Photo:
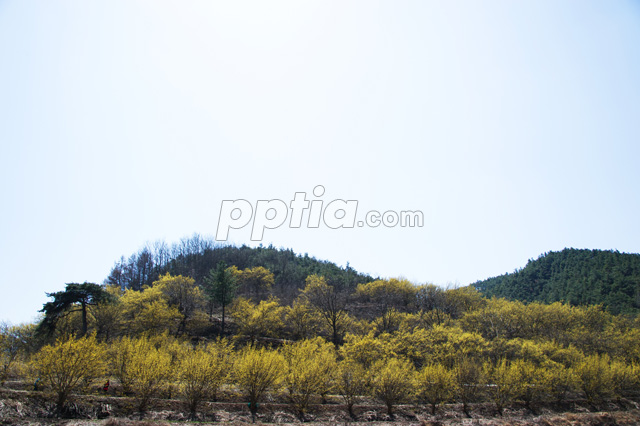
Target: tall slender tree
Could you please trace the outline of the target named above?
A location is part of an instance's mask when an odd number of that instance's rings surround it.
[[[232,272],[224,261],[220,261],[215,269],[211,269],[207,277],[205,277],[205,289],[207,294],[211,300],[219,304],[222,308],[221,335],[224,335],[225,324],[226,308],[234,299],[237,287],[236,280]]]

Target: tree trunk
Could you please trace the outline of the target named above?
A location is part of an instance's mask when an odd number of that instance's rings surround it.
[[[252,423],[256,421],[255,420],[257,412],[257,399],[251,398],[249,404],[250,411],[252,416]]]
[[[466,401],[463,401],[463,411],[465,415],[469,418],[471,418],[471,416],[468,410],[468,406]]]
[[[59,391],[57,396],[57,400],[56,407],[58,414],[60,415],[63,413],[64,407],[67,397],[67,392],[65,391]]]
[[[225,305],[223,302],[222,307],[222,314],[221,331],[220,336],[223,337],[224,337],[225,321]]]
[[[83,300],[81,303],[82,309],[82,336],[86,335],[88,330],[87,319],[87,311],[86,304]]]
[[[197,410],[199,402],[200,401],[195,400],[193,400],[189,402],[190,418],[192,420],[196,420],[197,418]]]
[[[336,347],[336,349],[339,345],[338,338],[338,328],[337,319],[334,317],[331,322],[332,330],[332,338],[333,342]]]

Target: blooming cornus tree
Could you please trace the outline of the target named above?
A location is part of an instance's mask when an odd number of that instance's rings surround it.
[[[65,403],[71,393],[78,391],[97,378],[103,375],[106,369],[106,365],[103,359],[103,348],[96,340],[94,335],[77,338],[72,336],[59,338],[54,344],[45,346],[37,353],[32,361],[39,378],[55,394],[58,412],[62,411]]]
[[[229,373],[229,364],[230,348],[225,339],[207,346],[198,346],[194,348],[189,346],[183,346],[177,371],[178,379],[180,383],[180,392],[187,403],[192,418],[194,418],[201,402],[210,398],[215,399],[217,391],[224,382]]]
[[[278,351],[271,351],[264,348],[258,349],[247,347],[237,357],[234,363],[232,378],[234,382],[247,398],[252,416],[256,416],[258,403],[267,391],[279,387],[282,381],[284,362],[283,356]]]
[[[440,364],[430,364],[422,368],[417,375],[416,380],[417,390],[419,398],[426,403],[431,405],[431,412],[435,415],[437,405],[447,402],[453,398],[455,389],[455,381],[454,372]]]
[[[385,360],[380,360],[374,363],[370,369],[370,389],[373,395],[383,401],[386,405],[388,414],[392,417],[394,406],[408,399],[412,394],[414,390],[414,370],[413,366],[408,360],[397,358],[392,358]]]
[[[332,344],[325,342],[321,337],[313,340],[305,340],[286,345],[282,350],[285,360],[284,383],[288,391],[289,399],[303,421],[312,395],[316,394],[321,395],[331,387],[333,375],[336,367],[336,358],[335,349]]]

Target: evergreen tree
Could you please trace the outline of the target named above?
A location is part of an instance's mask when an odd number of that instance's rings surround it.
[[[54,300],[46,303],[40,311],[45,313],[45,317],[38,327],[38,331],[50,333],[53,331],[58,320],[72,312],[80,311],[82,314],[82,335],[87,334],[87,310],[88,306],[94,306],[100,303],[108,303],[114,298],[100,285],[85,282],[84,284],[70,283],[66,284],[66,290],[52,293],[47,293],[47,297],[53,297]]]
[[[205,289],[208,296],[215,302],[222,306],[222,310],[221,335],[224,335],[226,308],[234,299],[237,287],[235,276],[224,261],[220,261],[215,269],[211,269],[208,275],[205,279],[206,286]]]

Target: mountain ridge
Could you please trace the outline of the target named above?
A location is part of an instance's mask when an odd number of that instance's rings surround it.
[[[488,297],[494,296],[527,302],[537,301],[546,303],[563,302],[573,305],[592,305],[601,304],[614,314],[638,314],[640,310],[640,254],[630,253],[622,253],[616,250],[601,250],[566,248],[560,251],[550,251],[542,254],[536,259],[530,259],[524,267],[513,272],[475,282],[471,285]]]

